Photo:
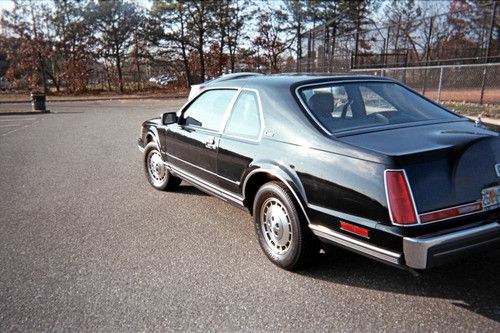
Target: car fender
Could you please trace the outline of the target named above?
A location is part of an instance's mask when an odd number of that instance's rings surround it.
[[[147,132],[144,138],[144,140],[145,146],[148,142],[152,141],[155,142],[159,149],[161,149],[161,147],[158,132],[157,128],[153,126],[149,126],[147,129]]]
[[[249,165],[250,167],[244,178],[242,188],[243,200],[245,200],[246,187],[251,182],[252,178],[257,176],[260,174],[268,174],[284,183],[292,193],[299,206],[309,224],[310,223],[306,209],[307,205],[307,199],[304,188],[298,176],[291,166],[289,167],[282,164],[278,164],[270,160],[264,160],[262,161],[255,161]]]

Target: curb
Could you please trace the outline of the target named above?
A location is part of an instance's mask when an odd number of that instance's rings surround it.
[[[160,100],[170,99],[187,98],[187,95],[168,95],[164,96],[117,96],[99,97],[84,99],[69,98],[65,99],[59,99],[55,100],[47,99],[46,101],[47,103],[68,102],[74,102],[97,101],[120,100],[132,100],[155,99],[162,99]],[[31,103],[31,100],[16,100],[12,101],[0,101],[0,104],[22,104]]]
[[[22,115],[36,115],[45,114],[49,114],[53,113],[49,110],[45,111],[35,111],[17,112],[6,112],[4,113],[0,112],[0,118],[3,116]]]

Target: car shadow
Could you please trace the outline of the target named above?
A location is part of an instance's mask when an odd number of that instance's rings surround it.
[[[316,279],[361,288],[373,289],[387,292],[425,297],[447,299],[455,306],[471,311],[500,323],[500,250],[475,255],[456,262],[431,269],[416,277],[405,271],[361,256],[336,247],[328,247],[325,253],[320,254],[314,264],[310,267],[296,273]]]
[[[209,195],[195,187],[191,185],[184,182],[174,191],[177,193],[192,195],[203,196],[209,196]]]

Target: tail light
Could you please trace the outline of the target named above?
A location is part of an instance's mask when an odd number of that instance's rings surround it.
[[[385,184],[389,213],[393,224],[398,225],[411,225],[418,224],[419,220],[414,202],[413,196],[404,170],[385,170]]]

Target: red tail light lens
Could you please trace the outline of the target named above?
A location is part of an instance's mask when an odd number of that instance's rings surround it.
[[[369,238],[369,230],[354,225],[343,221],[340,221],[340,229],[342,229],[356,234],[366,238]]]
[[[413,199],[406,175],[403,170],[386,170],[385,177],[387,198],[391,219],[393,224],[402,225],[409,225],[418,224],[418,219],[416,210],[413,201]]]

